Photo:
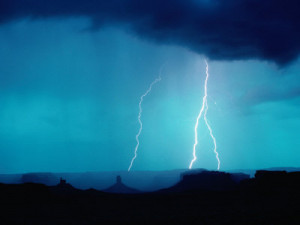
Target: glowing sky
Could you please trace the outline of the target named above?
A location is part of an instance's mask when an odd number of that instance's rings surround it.
[[[137,119],[139,98],[158,75],[162,65],[166,63],[161,81],[143,103],[143,132],[140,137],[139,155],[134,166],[133,170],[158,170],[188,168],[192,155],[192,149],[194,142],[194,125],[201,105],[205,75],[204,56],[183,45],[158,43],[140,37],[120,26],[105,26],[93,31],[86,30],[90,24],[88,18],[52,18],[33,20],[22,18],[0,24],[0,173],[8,173],[46,171],[62,171],[69,172],[80,171],[127,170],[136,143],[135,136],[139,128]],[[209,110],[207,117],[217,139],[222,169],[249,168],[261,168],[279,166],[300,166],[300,140],[299,136],[300,120],[300,62],[298,58],[282,68],[271,61],[254,59],[249,60],[209,60],[210,74],[208,85],[208,98]],[[203,120],[199,125],[199,143],[197,147],[197,158],[193,168],[216,169],[216,161],[211,140]]]

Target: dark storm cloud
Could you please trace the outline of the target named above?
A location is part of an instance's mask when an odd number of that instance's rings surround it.
[[[298,0],[214,0],[142,0],[42,0],[0,0],[0,22],[5,23],[12,20],[29,17],[34,19],[54,17],[75,17],[82,16],[89,17],[93,23],[92,28],[96,29],[103,24],[125,24],[142,37],[157,41],[159,43],[168,43],[182,45],[196,52],[204,54],[212,59],[242,59],[255,58],[272,61],[280,65],[287,64],[298,57],[300,49],[300,17]]]
[[[291,100],[300,97],[300,87],[293,88],[286,90],[271,89],[267,87],[259,87],[257,88],[249,91],[244,95],[240,101],[240,104],[243,104],[248,106],[251,105],[256,105],[261,103],[270,102],[282,101],[287,100]]]

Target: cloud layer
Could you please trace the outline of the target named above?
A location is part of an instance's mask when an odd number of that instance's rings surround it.
[[[112,0],[108,1],[103,0],[0,0],[0,23],[6,23],[13,20],[24,18],[31,18],[35,19],[44,18],[87,17],[91,19],[93,30],[104,24],[120,24],[125,25],[142,37],[153,40],[159,43],[181,45],[201,54],[204,54],[211,59],[223,60],[246,59],[254,58],[276,62],[279,65],[285,65],[297,58],[300,51],[300,17],[298,0],[285,1],[281,0],[214,0],[163,0]]]

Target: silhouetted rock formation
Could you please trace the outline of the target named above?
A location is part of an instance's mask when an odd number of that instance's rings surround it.
[[[273,171],[261,170],[257,170],[255,174],[255,178],[258,180],[282,180],[280,179],[285,178],[288,173],[285,171]]]
[[[130,194],[137,193],[141,192],[133,188],[129,187],[122,183],[121,176],[117,176],[116,179],[116,183],[110,187],[106,189],[102,190],[105,192],[114,193],[125,193]]]
[[[252,225],[290,225],[299,224],[300,218],[299,210],[300,194],[299,182],[300,172],[287,173],[281,172],[257,171],[255,178],[244,180],[239,184],[234,181],[232,174],[217,172],[184,173],[182,179],[178,184],[164,192],[155,192],[144,194],[111,194],[93,190],[77,190],[70,185],[63,178],[58,185],[49,187],[41,184],[28,183],[15,185],[11,184],[0,184],[0,199],[2,206],[0,213],[1,224],[10,225],[28,224],[33,225],[47,225],[70,224],[74,225],[115,224],[145,225],[162,224],[180,225],[185,224],[194,225],[239,225],[243,224]],[[122,182],[121,177],[117,177],[117,183],[111,187],[126,187]],[[245,176],[239,174],[238,179]],[[229,188],[232,184],[235,188]]]
[[[232,177],[232,175],[228,173],[223,172],[211,171],[204,171],[196,173],[193,171],[191,172],[183,173],[181,177],[181,181],[172,187],[167,189],[161,190],[164,192],[173,192],[171,191],[178,192],[187,191],[208,190],[226,190],[234,188],[236,185],[236,183]]]
[[[80,191],[80,190],[77,189],[72,186],[71,184],[67,183],[65,179],[61,178],[60,179],[60,183],[55,186],[50,187],[50,189],[51,191],[56,193],[59,194],[64,194],[68,195],[69,194],[73,194]]]
[[[66,189],[66,190],[70,189],[74,189],[74,187],[66,182],[66,180],[62,178],[60,178],[60,183],[56,186],[61,189]]]
[[[56,176],[51,173],[25,173],[27,174],[23,174],[21,178],[21,183],[37,183],[44,184],[49,186],[51,185],[55,185],[57,183],[58,179]]]
[[[260,190],[276,190],[284,188],[299,188],[300,186],[300,172],[289,172],[289,173],[285,171],[275,171],[257,170],[255,174],[255,178],[247,181],[243,182],[243,186],[250,188],[254,188]]]

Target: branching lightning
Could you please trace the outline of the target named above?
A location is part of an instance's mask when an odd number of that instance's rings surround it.
[[[139,121],[140,127],[138,133],[136,135],[136,142],[137,142],[134,153],[134,156],[131,161],[130,165],[128,169],[128,171],[130,171],[135,159],[136,159],[137,155],[138,148],[140,143],[139,141],[139,137],[142,131],[143,127],[142,120],[141,122],[142,108],[142,103],[145,97],[151,92],[152,88],[152,86],[161,81],[161,77],[160,76],[154,80],[150,85],[146,92],[140,97],[139,106],[138,123]]]
[[[195,129],[195,141],[193,147],[193,158],[189,166],[189,169],[191,169],[193,165],[193,164],[196,160],[197,159],[196,154],[196,147],[198,143],[198,129],[199,121],[201,117],[204,110],[205,104],[206,106],[205,102],[207,101],[207,88],[208,74],[208,67],[206,67],[206,72],[207,70],[206,76],[204,88],[204,96],[202,102],[202,106],[198,115],[195,126],[194,131]],[[205,62],[207,63],[206,60]]]
[[[206,116],[207,115],[208,105],[206,100],[206,107],[204,115],[204,119],[208,129],[209,129],[209,132],[214,144],[214,152],[218,163],[217,170],[221,169],[220,168],[220,162],[219,155],[217,151],[217,147],[216,140],[213,134],[212,129],[209,124]]]
[[[207,96],[207,86],[209,75],[209,67],[207,62],[205,59],[206,69],[206,77],[204,85],[204,96],[202,100],[202,105],[196,121],[195,128],[194,127],[195,133],[195,141],[193,147],[193,158],[191,162],[190,161],[189,169],[192,169],[193,163],[197,160],[196,151],[196,147],[198,143],[198,134],[197,130],[198,130],[199,121],[203,113],[204,111],[204,113],[203,117],[206,125],[209,131],[209,132],[214,144],[214,151],[218,164],[217,168],[219,171],[220,167],[220,164],[219,155],[217,151],[216,139],[215,138],[213,134],[212,129],[210,126],[206,116],[207,114],[208,109]]]

